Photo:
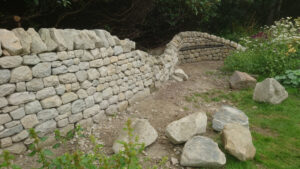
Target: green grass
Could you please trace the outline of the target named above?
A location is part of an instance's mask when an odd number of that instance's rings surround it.
[[[252,100],[252,95],[253,91],[250,90],[246,91],[235,91],[228,94],[229,99],[234,102],[237,107],[246,113],[249,118],[250,127],[253,139],[253,142],[257,150],[254,160],[245,162],[241,162],[229,155],[227,155],[227,160],[226,169],[247,169],[258,168],[281,169],[300,169],[300,95],[299,90],[294,88],[295,89],[287,89],[290,97],[279,105],[274,105],[263,103],[259,103]]]

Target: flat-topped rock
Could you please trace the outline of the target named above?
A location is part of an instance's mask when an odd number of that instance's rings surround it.
[[[230,83],[230,87],[233,89],[239,89],[254,88],[256,83],[257,82],[255,78],[254,78],[248,74],[244,72],[236,71],[235,71],[232,76],[231,76],[229,81]]]
[[[213,141],[212,139],[202,136],[196,136],[192,138],[191,138],[184,146],[180,161],[181,166],[192,167],[209,167],[214,168],[221,167],[226,164],[226,159],[224,153],[219,149],[218,144]]]
[[[249,125],[248,118],[245,114],[245,113],[240,110],[237,109],[229,106],[222,106],[221,109],[216,112],[213,116],[213,122],[212,120],[213,125],[212,126],[214,130],[218,131],[222,131],[225,125],[231,123],[236,123],[241,125],[247,128],[249,128]]]
[[[197,112],[182,118],[169,124],[166,129],[166,134],[170,141],[174,144],[180,144],[185,142],[193,136],[197,134],[205,133],[206,131],[207,121],[207,117],[205,113],[201,112]]]

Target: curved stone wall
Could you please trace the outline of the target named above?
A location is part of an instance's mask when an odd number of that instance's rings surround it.
[[[169,79],[178,63],[202,60],[203,56],[209,59],[222,58],[227,54],[227,50],[242,48],[235,43],[203,33],[195,32],[184,32],[176,35],[166,48],[163,54],[159,56],[152,56],[145,52],[135,49],[135,43],[127,39],[121,40],[106,31],[102,30],[47,29],[43,28],[37,32],[31,28],[26,31],[20,27],[11,31],[0,28],[0,142],[1,150],[5,149],[17,154],[25,151],[27,145],[33,141],[28,138],[28,128],[35,128],[41,136],[51,133],[56,129],[60,129],[63,134],[72,129],[77,124],[85,126],[101,122],[106,116],[125,111],[129,104],[150,94],[150,86],[154,85],[158,86],[163,82]],[[206,45],[221,45],[210,49],[216,50],[212,54],[204,55],[203,49],[193,49],[202,44],[204,40]],[[202,55],[193,55],[199,50]]]

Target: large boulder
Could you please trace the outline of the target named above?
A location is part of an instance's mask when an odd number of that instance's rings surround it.
[[[196,136],[188,140],[184,146],[183,151],[181,157],[180,163],[182,166],[193,167],[209,167],[214,168],[223,166],[226,162],[226,159],[224,153],[219,149],[218,144],[213,141],[212,139],[202,136]]]
[[[245,127],[238,124],[228,124],[224,126],[223,133],[222,133],[224,145],[226,150],[232,155],[239,159],[239,160],[244,161],[249,160],[254,158],[256,151],[256,150],[252,142],[252,139],[251,134],[248,128],[245,128]]]
[[[199,113],[195,113],[182,118],[169,124],[166,129],[166,134],[170,141],[175,144],[180,144],[185,142],[192,137],[197,134],[205,133],[206,131],[207,122],[207,118],[206,114],[202,112],[197,112]]]
[[[276,80],[273,78],[268,78],[263,81],[259,83],[257,83],[254,91],[253,98],[255,101],[271,103],[272,104],[279,104],[288,97],[288,94],[284,87]]]
[[[230,80],[230,87],[233,89],[239,89],[254,88],[256,83],[256,79],[251,76],[248,74],[244,72],[237,71],[236,70],[232,76],[231,75],[229,82]]]
[[[11,55],[12,56],[20,54],[23,50],[20,40],[18,39],[12,31],[9,31],[5,29],[0,29],[0,41],[1,45],[4,50],[3,49],[3,54],[7,55]]]
[[[143,142],[145,146],[146,147],[154,143],[158,136],[158,134],[156,130],[152,127],[148,120],[144,119],[134,119],[131,124],[131,128],[134,130],[132,131],[133,137],[133,142],[137,136],[138,138],[138,143],[142,144]],[[123,141],[128,143],[129,141],[128,131],[126,130],[122,130],[113,145],[113,150],[116,154],[117,153],[120,151],[124,150],[124,149],[123,145],[119,143],[119,141]]]
[[[222,106],[220,110],[216,112],[213,116],[213,122],[212,120],[213,125],[212,126],[214,130],[218,131],[222,131],[225,125],[231,123],[236,123],[241,125],[247,128],[249,128],[249,125],[248,118],[245,114],[245,113],[240,110],[237,109],[229,106]]]
[[[22,28],[16,28],[12,30],[17,38],[19,39],[22,46],[23,50],[22,54],[28,54],[30,53],[30,49],[32,41],[32,39],[30,35]]]

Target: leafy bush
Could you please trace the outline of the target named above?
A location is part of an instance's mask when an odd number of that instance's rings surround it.
[[[291,18],[287,18],[281,20],[277,22],[273,26],[264,28],[264,31],[250,37],[244,38],[242,40],[242,44],[247,47],[247,51],[238,51],[233,53],[225,59],[225,70],[233,71],[236,70],[244,71],[249,73],[262,75],[265,76],[272,76],[279,75],[288,70],[298,69],[300,65],[300,31],[299,18],[291,22]]]
[[[284,73],[286,74],[280,75],[275,77],[275,79],[281,82],[282,84],[295,87],[300,87],[300,69],[296,70],[288,70]]]
[[[124,146],[124,150],[110,156],[105,155],[101,148],[104,146],[100,144],[97,144],[97,140],[94,136],[90,136],[90,141],[93,145],[93,151],[90,153],[85,153],[77,149],[72,153],[66,153],[60,156],[54,157],[53,152],[49,149],[44,149],[39,145],[43,142],[46,141],[47,137],[38,137],[38,133],[35,132],[33,128],[29,130],[30,136],[34,141],[29,147],[29,149],[32,152],[27,155],[32,156],[37,156],[38,160],[36,161],[41,165],[40,169],[62,169],[66,168],[71,169],[142,169],[140,155],[144,149],[144,145],[139,143],[138,142],[138,138],[133,138],[133,130],[131,126],[131,120],[128,120],[124,129],[127,130],[129,138],[129,142],[119,142]],[[69,131],[66,136],[61,136],[59,130],[55,131],[55,136],[57,143],[52,147],[55,149],[59,147],[63,144],[72,139],[78,139],[86,136],[82,134],[82,128],[78,127],[73,130]],[[14,157],[6,151],[0,156],[3,160],[3,164],[0,164],[0,168],[10,168],[17,169],[22,168],[12,164]],[[162,168],[165,163],[167,159],[163,159],[159,165],[150,167],[152,169]]]

